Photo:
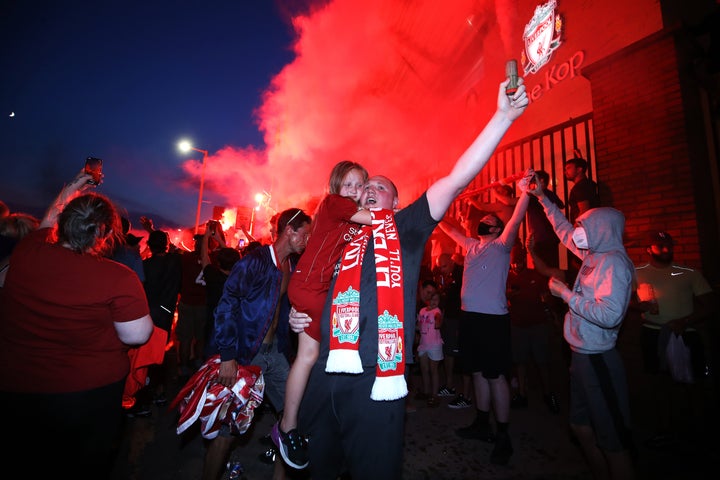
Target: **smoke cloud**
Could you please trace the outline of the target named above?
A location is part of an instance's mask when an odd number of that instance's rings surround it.
[[[265,146],[231,146],[209,153],[205,174],[205,188],[226,198],[228,206],[255,206],[254,194],[268,191],[271,212],[293,207],[305,208],[309,213],[326,190],[330,170],[336,162],[346,159],[362,163],[370,173],[389,176],[399,188],[401,207],[414,199],[435,179],[447,173],[455,161],[494,112],[498,84],[504,80],[504,62],[512,55],[509,38],[519,38],[523,33],[510,31],[515,2],[508,0],[397,1],[377,0],[338,0],[309,5],[303,12],[289,14],[296,33],[295,59],[274,77],[262,97],[262,104],[255,115]],[[187,175],[200,178],[200,161],[188,160],[183,167]]]

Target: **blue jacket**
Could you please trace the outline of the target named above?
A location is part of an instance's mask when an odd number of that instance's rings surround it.
[[[280,302],[277,328],[275,332],[278,350],[290,359],[289,325],[288,321],[290,304],[286,294],[280,295],[282,273],[273,260],[271,250],[272,246],[262,246],[251,251],[235,264],[224,285],[223,293],[214,313],[215,319],[214,346],[220,354],[222,361],[236,359],[240,365],[249,365],[260,349],[263,340],[271,325],[278,302]],[[293,263],[290,270],[294,270]]]

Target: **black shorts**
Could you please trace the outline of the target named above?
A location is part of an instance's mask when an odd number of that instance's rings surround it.
[[[443,355],[456,357],[460,355],[459,342],[459,324],[460,320],[458,318],[448,317],[444,317],[441,329],[441,333],[443,341]]]
[[[496,315],[462,311],[459,330],[460,355],[462,362],[463,373],[481,373],[486,379],[494,379],[502,375],[508,376],[511,370],[512,363],[511,344],[511,326],[509,314]]]

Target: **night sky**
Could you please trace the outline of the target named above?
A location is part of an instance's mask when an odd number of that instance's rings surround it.
[[[265,191],[271,196],[260,217],[291,207],[311,208],[325,191],[330,170],[337,161],[348,159],[363,163],[371,174],[389,175],[399,187],[401,207],[416,197],[436,177],[445,174],[493,113],[506,58],[517,57],[522,32],[509,24],[518,7],[513,0],[468,0],[403,2],[340,0],[313,2],[254,0],[225,1],[4,2],[0,16],[0,123],[1,158],[0,197],[14,209],[47,205],[63,184],[80,170],[88,154],[105,159],[105,181],[98,189],[128,211],[136,229],[138,215],[147,215],[166,225],[194,226],[202,153],[181,154],[175,146],[181,138],[189,138],[197,148],[209,151],[201,223],[210,218],[214,207],[253,206],[255,193]]]
[[[0,12],[0,146],[2,173],[0,177],[0,197],[13,208],[46,206],[63,185],[82,167],[88,155],[104,158],[105,182],[97,189],[130,211],[157,215],[180,224],[193,224],[197,202],[198,180],[183,169],[183,161],[202,157],[199,153],[181,154],[175,146],[180,138],[189,137],[197,147],[213,153],[228,145],[265,147],[254,114],[272,77],[293,59],[292,42],[294,35],[288,15],[270,0],[243,1],[32,1],[6,1]],[[208,201],[223,202],[210,188],[204,195]]]

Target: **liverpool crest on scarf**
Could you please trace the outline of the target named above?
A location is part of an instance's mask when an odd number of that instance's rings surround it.
[[[404,397],[408,393],[404,375],[405,366],[404,347],[404,326],[403,277],[400,244],[393,212],[384,210],[370,210],[373,218],[370,228],[364,226],[355,238],[346,246],[342,256],[340,269],[333,292],[330,325],[330,350],[326,367],[326,372],[347,373],[362,373],[362,363],[359,355],[360,319],[360,285],[362,261],[371,233],[373,241],[378,310],[378,330],[377,334],[378,352],[376,367],[376,377],[371,394],[372,400],[394,400]]]

